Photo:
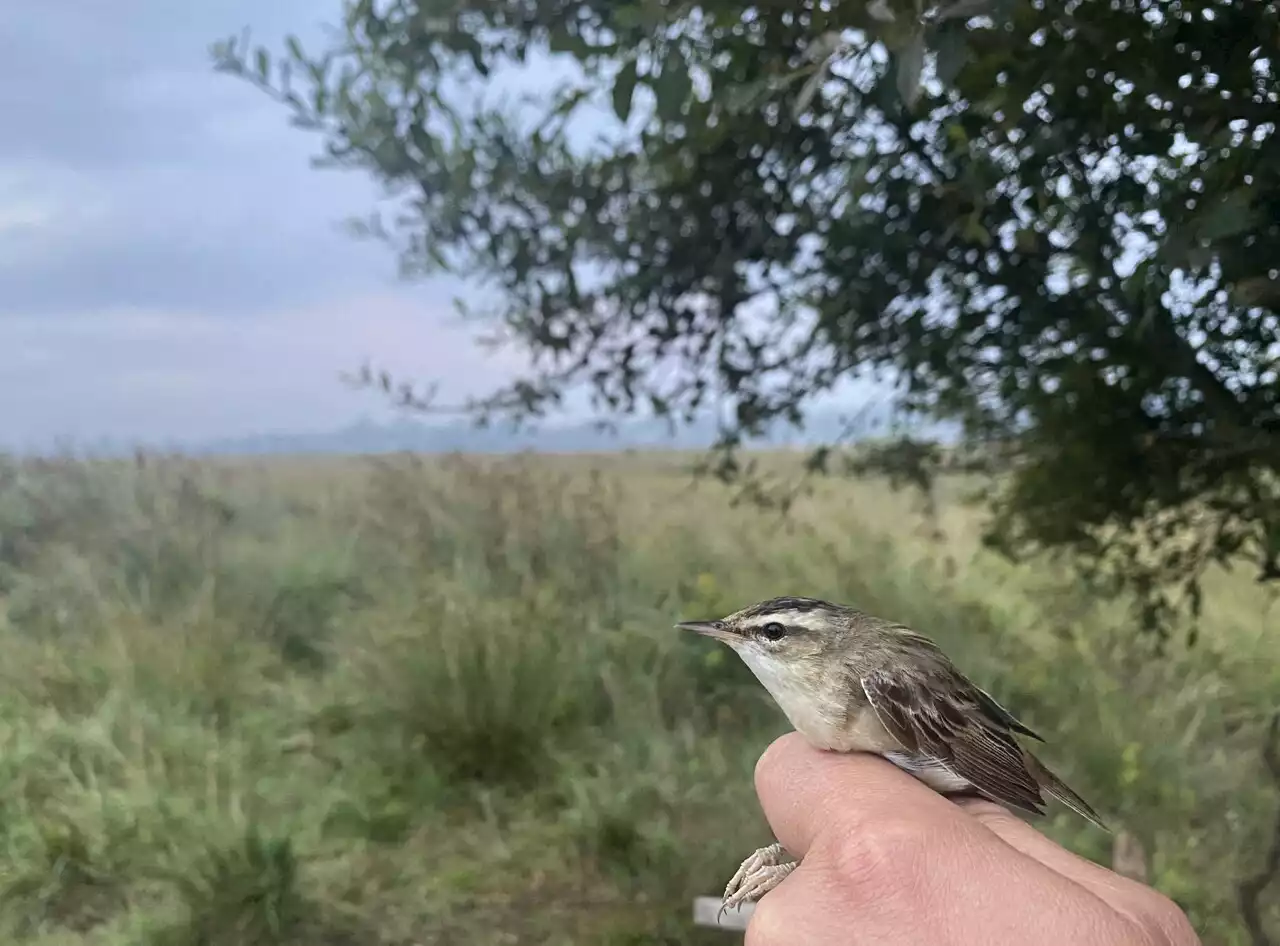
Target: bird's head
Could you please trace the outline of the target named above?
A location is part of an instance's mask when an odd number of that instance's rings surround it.
[[[819,599],[796,597],[778,597],[761,602],[719,619],[681,622],[676,627],[717,639],[729,645],[754,668],[759,664],[789,664],[806,663],[837,650],[848,641],[852,617],[858,613],[848,608]]]

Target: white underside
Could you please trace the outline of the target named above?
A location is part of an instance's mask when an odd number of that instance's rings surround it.
[[[936,791],[944,793],[969,791],[974,787],[968,779],[958,775],[942,764],[933,759],[909,755],[904,752],[890,752],[881,753],[886,759],[905,771],[914,776]]]
[[[862,751],[878,754],[940,793],[968,791],[973,784],[934,759],[913,755],[902,750],[901,744],[890,735],[868,704],[851,720],[844,704],[826,704],[820,699],[815,699],[813,682],[778,661],[765,659],[750,646],[733,647],[767,690],[798,732],[817,748],[838,751]],[[839,693],[839,688],[831,688],[830,692]]]

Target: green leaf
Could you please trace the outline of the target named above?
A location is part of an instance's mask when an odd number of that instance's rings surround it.
[[[1269,275],[1260,275],[1237,281],[1232,288],[1232,296],[1240,305],[1249,306],[1264,306],[1270,308],[1277,308],[1280,303],[1280,279],[1274,279]]]
[[[913,108],[920,96],[926,49],[924,33],[918,31],[913,36],[898,58],[896,74],[896,87],[898,92],[908,109]]]
[[[286,45],[289,52],[295,61],[303,61],[305,57],[299,41],[295,36],[291,35],[286,38]]]
[[[797,118],[806,111],[827,78],[827,64],[822,62],[801,88],[793,103],[792,110],[793,117]]]
[[[1022,228],[1017,231],[1015,235],[1015,247],[1016,251],[1025,255],[1033,255],[1039,251],[1040,241],[1039,236],[1033,228]]]
[[[749,82],[742,82],[727,84],[722,95],[717,97],[726,111],[730,113],[738,113],[754,109],[774,94],[785,92],[787,88],[809,75],[811,70],[803,68],[781,76],[770,76]]]
[[[256,50],[255,61],[258,78],[264,82],[268,81],[269,77],[270,65],[269,56],[265,48],[260,47]]]
[[[652,84],[658,115],[665,121],[678,121],[682,116],[683,107],[692,91],[692,84],[686,62],[677,48],[671,46],[665,59],[660,76]]]
[[[1254,227],[1256,221],[1252,206],[1252,196],[1249,190],[1242,188],[1228,194],[1220,201],[1208,209],[1200,218],[1196,229],[1201,240],[1211,241],[1226,239],[1240,234]]]
[[[634,92],[638,79],[638,68],[635,60],[631,59],[623,65],[615,79],[612,91],[612,101],[615,114],[624,123],[628,121],[631,110]]]
[[[580,88],[571,91],[561,96],[551,113],[551,117],[564,117],[569,115],[581,105],[588,95],[588,90]]]
[[[963,235],[967,240],[978,243],[984,247],[990,247],[993,242],[990,232],[982,224],[978,215],[974,214],[967,218],[963,231]]]
[[[920,25],[909,19],[897,19],[870,28],[874,37],[882,43],[888,51],[896,55],[900,54],[912,44],[920,33]]]
[[[1002,27],[1012,21],[1017,11],[1018,5],[1025,0],[991,0],[986,15],[992,19],[997,27]]]
[[[970,54],[967,31],[961,22],[955,21],[938,29],[934,46],[936,58],[935,69],[938,81],[948,87],[956,78],[967,61]]]
[[[549,48],[554,53],[570,54],[580,59],[586,57],[591,51],[587,42],[578,34],[572,33],[561,24],[551,30],[549,40]]]
[[[896,21],[896,15],[887,0],[874,0],[866,6],[866,13],[875,21],[885,23]]]
[[[645,26],[647,22],[645,11],[640,3],[630,3],[616,7],[612,12],[612,20],[614,25],[623,30],[634,30]]]
[[[1073,284],[1086,282],[1092,280],[1093,270],[1084,260],[1074,256],[1069,263],[1067,273],[1068,277]]]
[[[897,59],[896,55],[889,59],[894,68],[881,75],[877,80],[868,97],[869,102],[883,111],[886,116],[892,116],[898,113],[903,107],[902,99],[896,88],[896,83],[893,79],[896,72]]]
[[[484,50],[480,41],[473,35],[463,32],[454,33],[453,38],[460,50],[466,54],[479,75],[487,78],[490,70],[484,59]]]
[[[720,100],[725,110],[732,114],[750,110],[766,97],[771,90],[770,81],[766,79],[743,83],[735,83],[728,86]]]
[[[950,21],[963,20],[989,12],[992,6],[991,0],[956,0],[939,10],[936,16],[937,22],[942,23]]]
[[[821,34],[806,46],[803,57],[809,62],[825,62],[838,52],[844,44],[843,38],[839,31],[830,30]]]

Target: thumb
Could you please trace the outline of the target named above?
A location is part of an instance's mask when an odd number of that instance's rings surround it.
[[[765,815],[776,837],[792,855],[802,859],[818,836],[854,836],[907,818],[926,830],[944,832],[959,819],[967,820],[949,801],[884,759],[868,753],[841,753],[816,750],[799,733],[789,733],[772,742],[757,764],[755,774],[756,789]]]

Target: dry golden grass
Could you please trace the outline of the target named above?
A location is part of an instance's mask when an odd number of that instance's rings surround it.
[[[1150,880],[1185,906],[1208,944],[1243,944],[1234,884],[1259,866],[1277,799],[1259,764],[1262,725],[1280,690],[1276,597],[1241,575],[1213,575],[1199,644],[1173,643],[1161,657],[1134,630],[1124,603],[1089,600],[1062,564],[1011,565],[981,550],[979,515],[959,501],[975,482],[944,482],[938,521],[927,520],[914,497],[873,481],[825,481],[786,518],[730,503],[722,486],[690,480],[687,455],[459,459],[396,458],[4,467],[0,472],[0,802],[0,936],[37,944],[722,943],[724,934],[689,927],[689,898],[714,891],[738,863],[746,838],[767,839],[750,784],[755,757],[786,725],[733,655],[671,631],[674,619],[722,613],[769,594],[816,594],[900,618],[935,636],[961,665],[1051,739],[1047,759],[1146,850]],[[1058,812],[1042,826],[1082,854],[1109,862],[1107,837]],[[781,472],[794,458],[767,459]]]

